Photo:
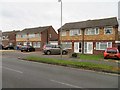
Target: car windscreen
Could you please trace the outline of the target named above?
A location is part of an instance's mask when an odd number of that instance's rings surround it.
[[[27,48],[27,46],[22,46],[22,48]]]
[[[117,53],[117,50],[113,49],[109,49],[108,51],[107,49],[107,53]]]

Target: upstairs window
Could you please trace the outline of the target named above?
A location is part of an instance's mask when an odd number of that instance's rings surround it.
[[[35,36],[35,34],[29,34],[28,37],[30,38],[34,38]]]
[[[99,28],[89,28],[85,29],[85,35],[98,35],[99,33]]]
[[[17,38],[21,38],[21,35],[17,34],[16,37]]]
[[[104,30],[104,34],[108,35],[112,34],[113,27],[105,27]]]
[[[70,31],[70,36],[74,36],[81,35],[81,30],[77,29],[73,29],[71,30]]]
[[[21,38],[27,38],[27,34],[23,34],[22,33]]]
[[[66,36],[66,31],[62,31],[62,36]]]
[[[8,36],[2,36],[2,40],[8,40]]]
[[[41,37],[41,34],[37,33],[36,35],[35,33],[35,37]]]
[[[52,38],[52,34],[49,34],[49,38]]]

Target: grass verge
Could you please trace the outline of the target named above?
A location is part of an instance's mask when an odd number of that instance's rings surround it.
[[[99,60],[103,59],[103,55],[99,54],[101,55],[90,55],[82,54],[78,54],[80,59],[87,60]]]
[[[78,54],[78,57],[83,60],[94,60],[99,61],[100,60],[104,60],[104,56],[102,54],[96,55],[92,55],[82,54]],[[113,60],[111,59],[106,59],[109,60]]]
[[[106,72],[111,73],[115,73],[120,74],[120,68],[107,65],[100,64],[96,64],[89,62],[78,62],[74,61],[62,60],[50,58],[46,58],[34,56],[29,56],[25,58],[24,59],[24,60],[33,61],[44,63],[57,65],[70,67],[77,68],[87,69],[92,70]]]

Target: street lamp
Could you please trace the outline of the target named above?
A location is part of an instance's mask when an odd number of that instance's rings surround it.
[[[61,22],[60,35],[60,40],[61,52],[61,60],[62,58],[62,0],[59,0],[57,1],[61,3]]]

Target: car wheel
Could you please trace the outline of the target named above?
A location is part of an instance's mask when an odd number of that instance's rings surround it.
[[[46,54],[49,55],[52,53],[49,51],[47,51]]]
[[[23,52],[23,50],[20,51]]]
[[[10,48],[7,49],[10,50]]]
[[[63,51],[62,54],[65,55],[68,53],[65,51]]]
[[[107,59],[107,57],[104,57],[104,59]]]

